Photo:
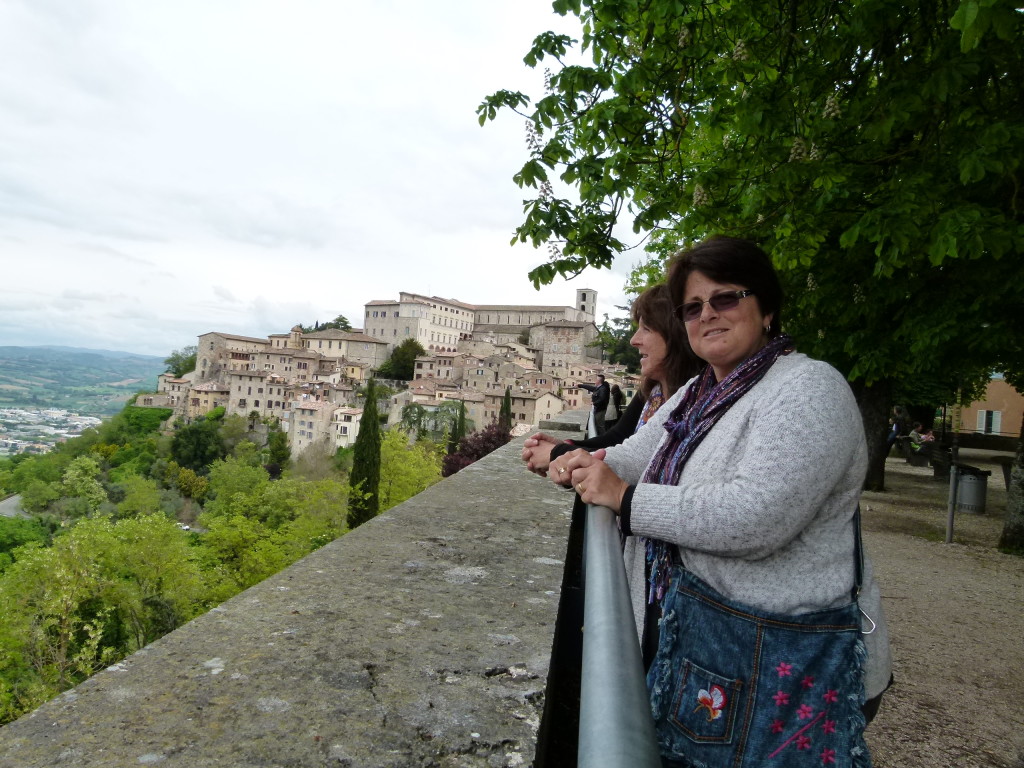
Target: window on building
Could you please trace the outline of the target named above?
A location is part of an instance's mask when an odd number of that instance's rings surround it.
[[[976,431],[986,434],[999,434],[1001,431],[1001,411],[983,410],[977,411],[977,427]]]

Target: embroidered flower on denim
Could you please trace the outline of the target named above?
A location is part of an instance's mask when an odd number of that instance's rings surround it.
[[[779,677],[790,676],[792,671],[792,664],[784,662],[780,662],[776,668]]]
[[[822,751],[821,756],[823,764],[834,764],[836,761],[835,757],[836,751],[832,749],[827,749],[827,748]]]
[[[784,723],[780,719],[775,719],[771,725],[771,729],[773,733],[777,734],[782,733],[785,729]]]
[[[797,709],[797,714],[798,718],[802,720],[811,718],[814,713],[814,708],[807,704],[803,704]]]
[[[824,701],[828,703],[836,703],[838,699],[838,691],[830,689],[829,688],[823,696]]]
[[[777,706],[787,705],[789,702],[790,697],[789,693],[780,690],[773,697]]]
[[[703,708],[707,710],[708,720],[711,721],[720,717],[727,702],[726,696],[723,687],[716,685],[712,685],[708,691],[703,689],[698,692],[698,704],[694,711]]]
[[[808,736],[804,735],[800,735],[796,740],[796,746],[798,750],[805,750],[811,748],[811,740]]]
[[[835,733],[836,729],[836,721],[826,719],[822,725],[822,729],[824,733],[829,734]]]
[[[805,689],[811,689],[814,685],[814,677],[809,675],[803,678],[801,682],[801,686]]]

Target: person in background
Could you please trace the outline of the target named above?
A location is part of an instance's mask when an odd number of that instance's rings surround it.
[[[908,434],[908,430],[909,418],[905,409],[898,405],[893,407],[893,414],[889,421],[890,426],[887,438],[887,447],[886,456],[890,452],[898,437],[905,436]]]
[[[610,398],[610,388],[602,374],[596,374],[595,384],[579,383],[578,388],[591,392],[594,419],[597,435],[603,434],[606,430],[606,413]]]
[[[914,422],[911,430],[909,433],[909,437],[910,441],[915,448],[919,447],[924,441],[922,433],[922,424],[919,422]]]
[[[542,476],[547,476],[551,462],[577,448],[593,450],[618,444],[628,437],[656,411],[664,401],[700,369],[699,362],[690,351],[682,324],[675,318],[670,294],[666,285],[658,284],[647,289],[636,298],[631,307],[631,317],[637,328],[629,343],[640,352],[640,391],[631,399],[619,421],[603,435],[585,440],[560,440],[541,432],[533,434],[524,441],[522,457],[529,470]],[[555,477],[561,476],[567,486],[568,478],[556,468]]]
[[[781,332],[782,289],[769,257],[753,243],[720,236],[676,256],[667,281],[692,351],[708,364],[628,440],[603,450],[570,452],[565,469],[583,500],[616,511],[622,534],[647,540],[647,550],[626,560],[637,631],[649,667],[648,686],[663,762],[667,766],[793,764],[781,753],[813,746],[826,762],[870,764],[862,733],[891,681],[891,658],[880,592],[859,537],[859,498],[867,466],[867,447],[859,410],[845,377],[829,365],[796,352],[793,340]]]
[[[622,416],[624,401],[624,396],[619,385],[613,383],[610,387],[610,402],[606,414],[606,426],[608,430],[613,429],[615,425]]]

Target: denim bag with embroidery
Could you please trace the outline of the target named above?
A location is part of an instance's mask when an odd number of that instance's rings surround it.
[[[667,764],[697,768],[779,768],[821,766],[828,768],[870,768],[871,760],[862,734],[865,726],[862,670],[866,652],[861,636],[860,612],[856,601],[839,608],[792,616],[775,614],[752,608],[726,598],[679,565],[674,565],[664,602],[657,653],[648,673],[647,682],[661,753]]]

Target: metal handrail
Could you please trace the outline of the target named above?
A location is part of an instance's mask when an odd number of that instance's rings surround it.
[[[585,539],[585,556],[584,622],[578,752],[578,768],[659,768],[661,764],[647,690],[640,647],[637,637],[622,554],[621,542],[615,515],[608,507],[587,505]],[[588,428],[588,436],[595,436],[592,415]]]

